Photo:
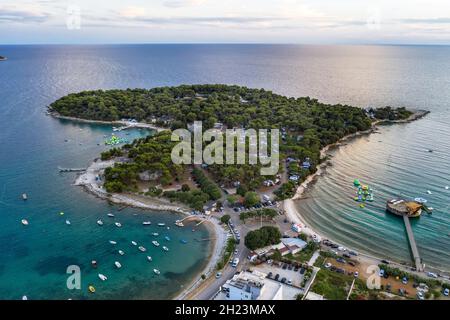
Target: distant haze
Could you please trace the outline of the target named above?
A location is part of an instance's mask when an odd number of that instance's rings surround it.
[[[450,0],[369,0],[365,1],[355,0],[162,0],[131,0],[127,1],[113,0],[0,0],[0,44],[63,43],[89,44],[94,43],[274,43],[354,44],[450,44]]]

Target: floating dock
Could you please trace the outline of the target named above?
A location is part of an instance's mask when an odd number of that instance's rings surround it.
[[[415,240],[411,225],[409,219],[408,215],[403,215],[403,218],[408,238],[415,265],[417,271],[422,272],[423,270],[423,265],[418,250]]]

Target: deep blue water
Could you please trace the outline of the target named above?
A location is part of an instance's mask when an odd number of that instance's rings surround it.
[[[111,226],[97,227],[96,220],[117,209],[73,186],[74,174],[59,175],[57,166],[85,166],[103,150],[105,146],[96,146],[111,129],[104,126],[82,125],[56,120],[43,114],[47,105],[67,93],[88,89],[132,88],[197,83],[226,83],[266,89],[290,96],[312,96],[329,103],[347,103],[361,107],[390,105],[429,109],[432,114],[416,123],[385,128],[380,135],[364,138],[338,151],[333,160],[334,165],[312,190],[310,199],[298,203],[310,224],[347,245],[377,254],[410,259],[402,222],[385,215],[382,207],[385,198],[402,193],[426,196],[435,209],[433,216],[423,216],[413,225],[420,251],[426,263],[449,269],[449,193],[444,188],[450,181],[448,169],[450,165],[449,147],[450,47],[390,46],[279,46],[257,45],[130,45],[126,46],[0,46],[0,54],[9,57],[8,61],[0,62],[0,230],[0,298],[15,299],[25,294],[32,298],[169,298],[204,265],[210,245],[194,241],[206,230],[193,233],[188,230],[168,230],[173,239],[170,254],[154,251],[154,264],[147,263],[144,255],[134,251],[129,242],[134,239],[152,250],[150,231],[140,226],[143,220],[174,222],[176,216],[165,213],[150,213],[128,208],[116,214],[124,226],[121,230]],[[356,176],[376,189],[376,202],[361,213],[349,199],[352,192],[350,185]],[[82,292],[69,292],[65,286],[65,268],[69,263],[82,265],[84,286]],[[107,240],[116,240],[127,255],[120,260]],[[90,282],[97,287],[96,295],[87,295],[86,288]],[[102,284],[96,276],[100,271],[110,278]],[[99,270],[92,270],[89,265],[92,259],[99,261]],[[155,277],[151,271],[156,266],[163,271],[161,277]],[[112,263],[119,259],[124,267],[115,271]],[[29,193],[30,201],[24,202],[19,198],[22,192]],[[22,217],[31,221],[27,229],[20,224]],[[187,238],[190,244],[183,246],[176,239]],[[64,225],[65,218],[71,219],[72,226]],[[429,148],[436,150],[432,155],[423,151]],[[131,136],[143,135],[142,131],[134,131]],[[432,196],[424,194],[427,190],[433,190]]]

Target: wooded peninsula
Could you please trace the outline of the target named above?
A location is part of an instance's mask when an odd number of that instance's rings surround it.
[[[49,105],[49,111],[57,115],[91,120],[116,121],[123,119],[133,119],[172,130],[180,128],[188,128],[195,121],[203,121],[203,130],[214,128],[221,130],[236,128],[269,129],[280,129],[280,174],[273,176],[260,176],[260,165],[220,165],[184,166],[173,164],[170,155],[175,142],[170,141],[170,131],[166,131],[134,141],[119,148],[113,148],[101,154],[103,160],[119,157],[128,161],[121,161],[105,171],[105,187],[108,192],[122,192],[127,191],[143,193],[150,196],[161,196],[185,203],[199,211],[207,201],[220,199],[221,189],[236,188],[238,193],[233,201],[239,201],[238,196],[250,207],[257,201],[255,191],[265,187],[271,187],[279,200],[292,197],[298,185],[309,175],[315,172],[320,160],[320,150],[347,135],[370,129],[375,120],[406,120],[414,113],[402,108],[364,109],[347,105],[322,103],[310,97],[293,98],[275,94],[268,90],[224,85],[184,85],[176,87],[164,87],[149,89],[106,90],[88,91],[70,94]],[[183,185],[179,190],[164,190],[176,183]],[[195,183],[188,183],[192,178]]]

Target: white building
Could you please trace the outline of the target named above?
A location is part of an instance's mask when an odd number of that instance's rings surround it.
[[[223,291],[214,299],[219,300],[295,300],[298,293],[303,293],[302,289],[279,282],[272,279],[266,278],[266,274],[261,272],[256,271],[250,272],[244,271],[238,274],[237,274],[223,286]]]

